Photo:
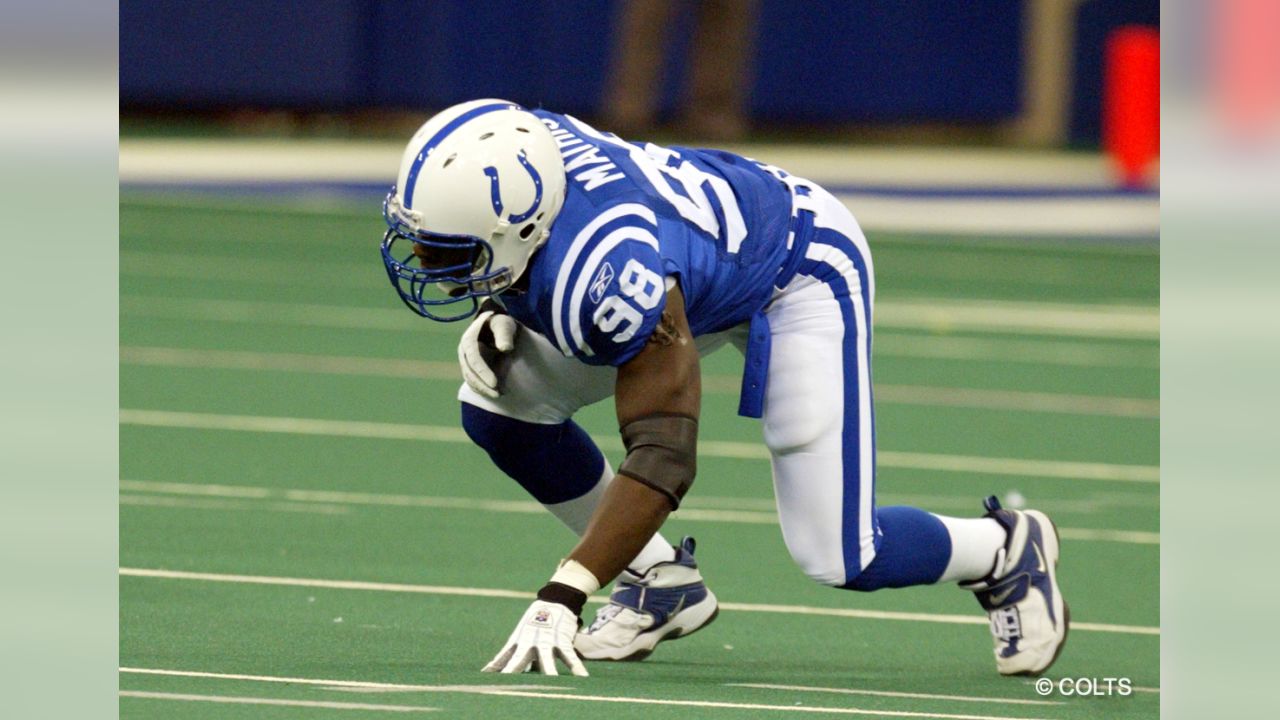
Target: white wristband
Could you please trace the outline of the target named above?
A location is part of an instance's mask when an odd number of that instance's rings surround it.
[[[565,559],[549,581],[566,585],[574,588],[589,596],[601,588],[600,582],[589,570],[575,560]]]

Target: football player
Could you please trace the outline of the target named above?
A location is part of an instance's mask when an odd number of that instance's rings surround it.
[[[783,170],[726,152],[627,142],[572,117],[486,98],[451,107],[427,121],[408,142],[395,186],[386,199],[382,255],[391,283],[411,311],[440,322],[473,318],[457,348],[465,381],[459,391],[463,428],[500,468],[580,536],[485,671],[557,673],[557,658],[577,675],[588,675],[582,660],[642,659],[660,642],[696,632],[716,618],[718,602],[701,577],[690,537],[673,546],[658,531],[694,483],[700,406],[699,357],[729,342],[746,356],[738,413],[762,419],[784,542],[794,560],[816,583],[858,591],[956,581],[973,592],[990,617],[997,668],[1003,674],[1035,674],[1049,668],[1065,642],[1069,617],[1054,573],[1060,549],[1054,525],[1040,512],[1005,509],[988,497],[982,518],[954,519],[911,507],[876,507],[871,355],[875,277],[868,241],[845,206],[820,187]],[[572,417],[579,408],[613,395],[625,458],[615,471]],[[580,619],[587,596],[616,579],[609,602],[585,630]]]

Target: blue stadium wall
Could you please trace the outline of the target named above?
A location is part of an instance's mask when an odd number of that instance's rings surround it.
[[[120,92],[123,106],[213,108],[240,105],[339,110],[366,107],[432,108],[479,96],[497,96],[579,113],[596,111],[602,96],[617,3],[594,0],[485,0],[481,1],[277,0],[120,0]],[[1010,117],[1018,111],[1021,0],[886,3],[874,0],[764,0],[761,7],[756,61],[746,70],[753,81],[751,114],[758,119],[815,121],[992,120]],[[673,29],[675,52],[687,44],[689,18],[683,16]],[[676,103],[678,72],[668,72],[667,106]]]
[[[618,0],[120,0],[120,94],[122,108],[214,109],[247,106],[339,111],[366,108],[436,108],[474,97],[495,96],[590,116],[601,104]],[[756,59],[749,69],[752,118],[767,122],[994,122],[1012,118],[1020,108],[1023,0],[915,0],[761,0]],[[665,82],[664,105],[672,109],[679,99],[679,63],[672,63]],[[672,55],[678,57],[688,42],[688,12],[672,27]],[[1087,118],[1073,118],[1072,131],[1087,134],[1096,130]],[[1092,75],[1077,84],[1076,93],[1096,96]],[[1133,6],[1134,2],[1091,0],[1084,5]],[[1081,12],[1108,22],[1124,13]],[[1093,57],[1080,52],[1076,62]]]

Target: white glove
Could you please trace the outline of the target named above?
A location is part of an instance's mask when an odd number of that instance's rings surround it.
[[[492,310],[485,310],[479,314],[462,335],[458,347],[458,357],[464,379],[467,385],[482,396],[492,399],[499,398],[498,379],[494,369],[500,354],[510,353],[514,348],[518,324],[510,315]]]
[[[588,672],[573,648],[574,638],[579,628],[579,618],[571,609],[562,604],[537,600],[527,610],[502,650],[483,668],[483,672],[522,673],[533,664],[545,675],[557,675],[556,658],[560,658],[576,676],[589,676]]]

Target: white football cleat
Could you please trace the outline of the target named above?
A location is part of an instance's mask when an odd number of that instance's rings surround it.
[[[962,588],[974,591],[979,602],[989,614],[997,669],[1002,675],[1037,675],[1049,668],[1057,658],[1065,644],[1069,623],[1069,611],[1058,586],[1055,571],[1059,556],[1059,541],[1056,528],[1046,515],[1035,510],[1019,511],[1003,509],[993,495],[984,502],[988,516],[1000,523],[1008,533],[1006,544],[998,553],[992,574],[971,583],[961,583]]]
[[[586,660],[639,661],[648,656],[660,642],[686,636],[711,623],[719,613],[716,597],[706,586],[694,560],[695,540],[687,536],[676,549],[675,560],[654,565],[641,577],[625,570],[615,584],[608,604],[599,611],[593,623],[575,636],[575,649]]]

